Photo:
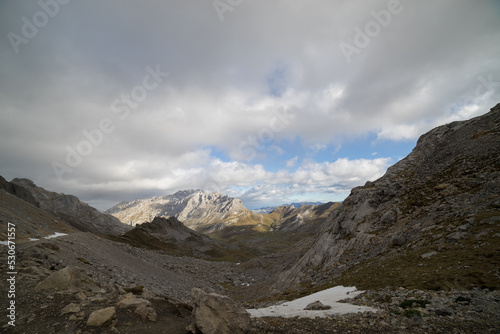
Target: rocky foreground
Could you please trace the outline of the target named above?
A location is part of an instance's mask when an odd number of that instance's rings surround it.
[[[189,333],[193,323],[202,319],[194,319],[195,307],[200,307],[191,294],[195,290],[227,295],[237,286],[251,285],[265,279],[265,268],[253,269],[232,263],[207,261],[190,258],[181,258],[133,247],[97,237],[88,233],[77,233],[55,239],[30,242],[19,245],[18,250],[19,261],[16,282],[16,326],[3,325],[2,330],[15,333]],[[385,288],[375,291],[368,291],[347,302],[375,307],[379,312],[354,314],[313,319],[295,318],[252,318],[242,332],[255,333],[468,333],[500,333],[500,293],[483,289],[464,291],[428,291]],[[223,302],[216,309],[217,315],[208,318],[222,318],[225,311]],[[250,300],[239,300],[239,304],[252,304]],[[2,294],[2,305],[6,305],[6,296]],[[5,261],[2,261],[2,271],[6,272]],[[221,330],[203,333],[226,333]]]

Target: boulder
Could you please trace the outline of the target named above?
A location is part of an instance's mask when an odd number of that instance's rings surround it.
[[[125,295],[115,304],[121,309],[122,308],[136,308],[142,306],[146,307],[151,305],[151,304],[148,300],[141,298],[136,297],[136,296],[131,293],[129,293]]]
[[[435,251],[432,251],[421,255],[419,256],[423,259],[429,258],[439,253]]]
[[[157,317],[157,314],[155,310],[151,307],[145,305],[141,305],[136,308],[135,313],[139,315],[143,320],[148,320],[152,322],[156,321]]]
[[[84,287],[84,283],[87,277],[85,270],[75,267],[65,267],[48,277],[43,281],[38,284],[35,288],[36,291],[45,290],[61,290],[80,289]]]
[[[453,309],[447,306],[440,306],[442,307],[437,307],[435,310],[435,314],[439,316],[450,316],[454,314]]]
[[[387,225],[392,224],[396,221],[396,215],[394,211],[390,210],[391,211],[388,211],[382,215],[381,220],[382,223]]]
[[[193,312],[194,324],[188,327],[188,330],[196,329],[205,334],[240,334],[248,332],[250,328],[250,314],[240,305],[228,297],[213,293],[208,294],[198,288],[193,288],[191,293],[194,305]]]
[[[87,322],[87,326],[93,326],[100,327],[109,324],[116,316],[116,308],[114,307],[110,307],[98,310],[97,310],[91,313],[89,317]]]
[[[81,309],[79,305],[74,303],[71,303],[69,304],[61,310],[61,315],[67,314],[70,313],[77,313],[81,311]]]
[[[327,310],[331,309],[331,306],[327,305],[325,305],[319,301],[315,301],[307,305],[304,309],[305,310]]]

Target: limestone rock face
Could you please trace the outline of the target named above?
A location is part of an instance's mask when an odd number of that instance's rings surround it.
[[[195,230],[203,230],[209,228],[217,228],[217,223],[229,223],[238,219],[240,215],[247,216],[251,213],[243,204],[239,199],[223,195],[217,192],[211,193],[206,193],[201,190],[186,190],[170,195],[120,203],[105,212],[118,218],[124,223],[134,226],[140,224],[151,221],[156,217],[163,217],[165,218],[174,217],[181,221],[188,227]]]
[[[189,328],[195,328],[204,334],[242,334],[247,332],[250,328],[250,314],[240,305],[228,297],[213,293],[208,294],[198,288],[193,288],[192,293],[192,297],[194,305],[193,313],[194,321],[194,325]]]

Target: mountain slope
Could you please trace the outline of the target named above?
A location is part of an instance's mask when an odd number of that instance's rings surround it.
[[[15,242],[19,242],[26,241],[30,238],[34,238],[38,239],[52,235],[56,232],[63,233],[72,233],[78,231],[60,219],[53,216],[36,206],[23,200],[16,196],[0,188],[0,225],[4,227],[0,230],[0,241],[7,241],[7,223],[15,224]]]
[[[188,228],[174,217],[166,218],[156,217],[150,222],[135,225],[135,228],[121,236],[119,240],[126,242],[133,246],[157,250],[161,250],[166,251],[170,254],[181,256],[188,256],[200,258],[210,259],[218,257],[223,257],[225,253],[218,241],[214,240],[202,234]]]
[[[312,204],[302,204],[299,206],[292,205],[276,207],[272,212],[265,216],[275,221],[271,225],[271,230],[290,231],[311,232],[315,233],[319,227],[333,210],[341,206],[341,203],[328,202],[323,204],[316,205]]]
[[[96,209],[81,201],[75,196],[71,195],[61,194],[49,191],[37,186],[30,179],[22,179],[16,178],[10,182],[16,187],[21,187],[30,193],[24,196],[31,196],[41,209],[65,221],[74,227],[82,231],[90,232],[98,234],[115,235],[119,235],[128,231],[130,227],[122,223],[117,219],[110,215],[103,214]]]
[[[421,136],[415,148],[407,157],[388,169],[385,175],[374,182],[367,182],[365,186],[354,188],[341,207],[329,216],[310,250],[289,270],[282,274],[274,285],[277,290],[295,287],[300,283],[302,287],[323,285],[348,284],[364,288],[382,288],[386,286],[431,289],[470,288],[474,286],[496,288],[500,286],[500,103],[487,114],[467,121],[457,122],[438,127]]]
[[[249,224],[258,224],[260,221],[260,216],[254,214],[244,206],[241,200],[217,193],[206,193],[201,190],[186,190],[170,195],[145,199],[141,199],[129,202],[121,202],[105,212],[116,217],[125,223],[134,226],[151,220],[155,217],[174,217],[181,221],[188,227],[198,231],[214,231],[228,225]]]

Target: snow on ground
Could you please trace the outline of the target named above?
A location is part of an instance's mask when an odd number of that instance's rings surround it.
[[[52,235],[50,235],[43,238],[45,239],[49,239],[56,238],[62,236],[69,235],[65,233],[56,232]],[[9,242],[7,241],[0,241],[0,245],[9,245]],[[29,238],[29,241],[36,241],[40,239],[34,238]]]
[[[357,291],[355,287],[336,286],[298,299],[281,304],[259,309],[246,309],[252,317],[281,317],[288,318],[297,316],[302,317],[314,318],[319,317],[326,317],[332,315],[351,313],[367,312],[376,312],[378,310],[370,307],[354,305],[346,303],[340,303],[337,301],[348,298],[353,298],[364,291]],[[311,310],[305,311],[304,308],[309,304],[318,300],[325,305],[332,307],[328,310]]]
[[[69,234],[56,232],[52,235],[44,237],[45,239],[49,239],[56,238],[62,236],[68,235]]]

